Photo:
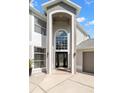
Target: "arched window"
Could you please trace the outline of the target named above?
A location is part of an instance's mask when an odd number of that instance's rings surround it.
[[[57,32],[56,35],[56,50],[67,50],[68,44],[68,42],[67,39],[68,41],[67,37],[67,33],[65,31],[61,30]]]

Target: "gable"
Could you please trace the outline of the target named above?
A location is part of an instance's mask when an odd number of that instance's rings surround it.
[[[63,2],[59,2],[51,6],[47,7],[47,10],[57,7],[59,8],[60,7],[73,13],[76,14],[76,9],[70,6]]]
[[[68,10],[72,10],[74,12],[75,10],[75,14],[78,13],[79,13],[81,7],[78,5],[74,3],[69,0],[53,0],[49,1],[41,5],[44,7],[45,11],[46,11],[52,7],[54,7],[58,5],[62,7],[67,9]]]

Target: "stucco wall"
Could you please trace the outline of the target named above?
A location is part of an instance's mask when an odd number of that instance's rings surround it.
[[[46,36],[44,36],[36,32],[34,32],[33,35],[33,45],[39,47],[45,48],[46,46]]]
[[[78,72],[82,72],[82,67],[83,69],[82,65],[83,67],[83,55],[82,50],[77,50],[76,53],[76,69]]]
[[[30,12],[29,15],[29,41],[33,40],[32,39],[32,32],[31,34],[32,30],[32,16]]]
[[[32,59],[34,58],[33,53],[34,55],[33,51],[33,47],[32,38],[33,34],[32,34],[34,30],[34,25],[33,27],[34,21],[34,17],[30,11],[29,16],[29,58]]]
[[[76,45],[80,44],[81,42],[88,39],[88,38],[77,26],[76,29]]]

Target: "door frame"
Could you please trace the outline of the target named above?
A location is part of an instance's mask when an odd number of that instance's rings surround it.
[[[54,34],[54,62],[53,62],[54,64],[53,68],[56,69],[56,63],[55,65],[56,61],[56,52],[67,52],[68,58],[68,68],[67,66],[68,70],[71,66],[70,65],[70,31],[68,31],[65,29],[57,29]],[[62,30],[66,32],[67,34],[67,41],[68,39],[67,43],[68,41],[68,46],[66,50],[56,50],[56,35],[58,31],[59,31]]]
[[[60,53],[66,53],[67,57],[67,67],[63,67],[66,68],[68,68],[68,62],[69,64],[68,59],[68,52],[60,52],[55,52],[55,68],[57,68],[56,65],[56,59],[57,53],[59,54]],[[61,67],[61,66],[60,65],[60,67]]]

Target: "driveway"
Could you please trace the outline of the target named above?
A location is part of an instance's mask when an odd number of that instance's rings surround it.
[[[72,75],[71,73],[60,71],[54,71],[52,75],[44,74],[43,73],[33,74],[29,79],[29,92],[32,93],[94,93],[94,77],[95,76],[86,74],[78,73],[74,74],[76,75]]]

